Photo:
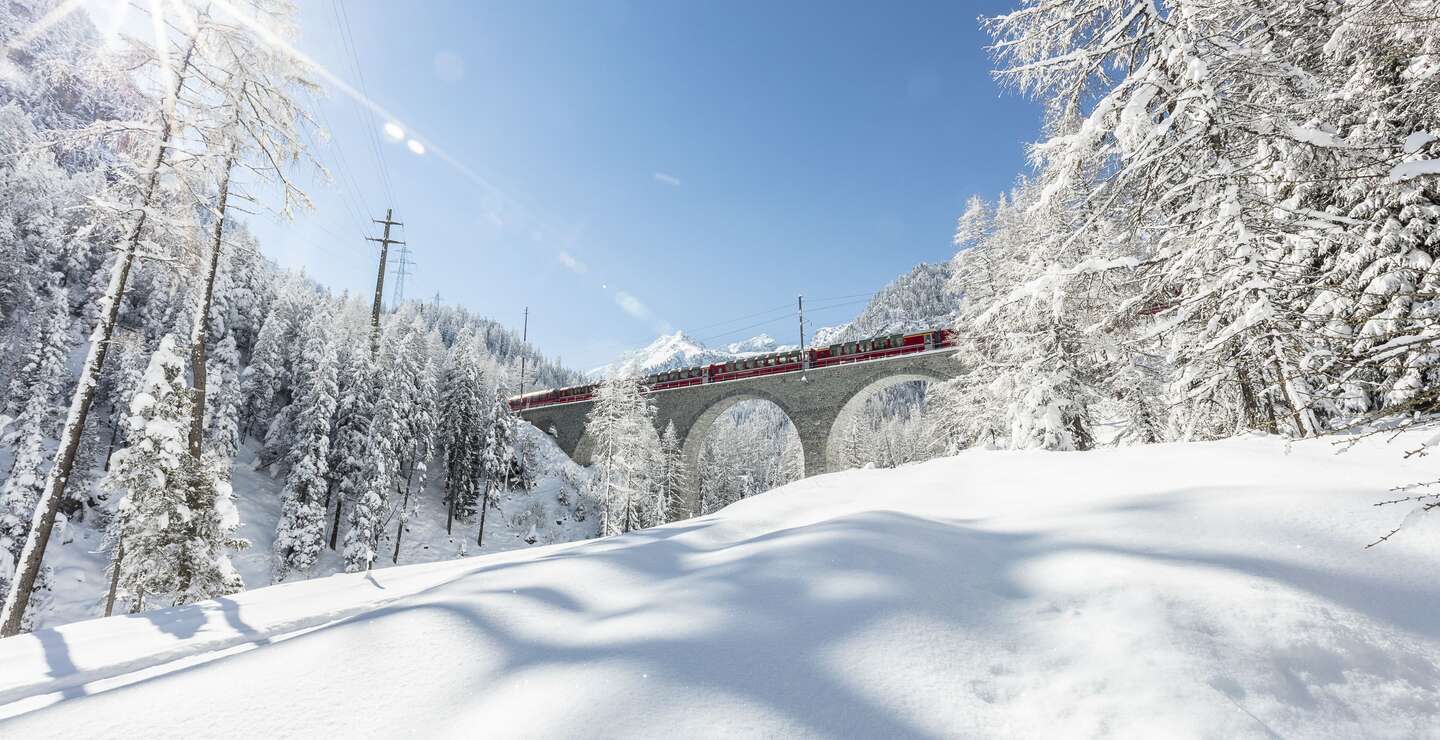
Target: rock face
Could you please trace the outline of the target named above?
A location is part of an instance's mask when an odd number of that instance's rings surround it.
[[[963,372],[953,350],[942,350],[816,369],[659,391],[649,395],[656,407],[657,432],[673,422],[683,443],[683,456],[693,479],[689,488],[691,511],[695,510],[699,486],[695,476],[706,436],[718,416],[743,400],[762,399],[775,403],[795,424],[803,447],[806,476],[843,469],[837,441],[873,394],[905,382],[946,380]],[[590,464],[591,442],[585,431],[586,416],[592,407],[589,401],[530,409],[520,412],[521,417],[554,437],[561,448],[579,464]]]

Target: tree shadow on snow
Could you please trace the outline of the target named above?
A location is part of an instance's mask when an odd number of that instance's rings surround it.
[[[478,565],[445,582],[370,611],[287,638],[263,650],[226,657],[110,690],[121,694],[155,681],[172,682],[178,692],[198,681],[223,685],[237,706],[251,702],[249,685],[233,685],[223,667],[233,661],[265,660],[266,651],[308,647],[339,651],[336,661],[374,662],[375,676],[386,676],[384,643],[399,645],[460,637],[415,634],[409,615],[438,614],[456,629],[468,630],[494,661],[476,661],[475,673],[449,701],[462,705],[484,695],[479,689],[536,669],[634,665],[672,686],[738,698],[783,718],[804,735],[904,738],[933,736],[904,710],[869,695],[834,659],[841,645],[896,618],[920,618],[964,631],[1005,630],[1028,594],[1017,576],[1032,561],[1066,553],[1093,553],[1221,569],[1301,590],[1395,626],[1431,637],[1440,636],[1440,599],[1420,589],[1371,582],[1290,562],[1207,552],[1152,551],[1030,533],[996,533],[977,528],[973,522],[928,519],[898,512],[872,511],[716,545],[705,531],[719,522],[708,518],[570,546],[532,559]],[[647,709],[572,702],[556,711],[571,713],[573,731],[582,732],[602,713],[619,723],[640,721]],[[277,684],[298,697],[317,690],[316,674],[284,672],[268,676],[267,689]],[[491,729],[533,732],[529,718],[496,716]],[[699,608],[683,627],[674,629],[672,603]],[[548,621],[575,627],[572,633],[551,635],[533,628]],[[632,599],[613,599],[612,583],[636,582]],[[1413,680],[1434,689],[1436,674],[1412,671]],[[420,724],[434,718],[406,716],[406,727],[426,735]],[[895,655],[889,659],[924,665],[928,655]],[[629,605],[604,609],[594,604],[624,601]],[[1304,694],[1285,699],[1303,707]],[[646,628],[624,627],[630,618]],[[340,726],[356,718],[335,717]]]

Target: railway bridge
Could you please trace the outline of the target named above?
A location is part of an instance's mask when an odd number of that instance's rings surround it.
[[[772,402],[785,412],[800,434],[806,476],[843,469],[840,439],[871,396],[891,386],[914,381],[940,381],[955,377],[963,371],[952,346],[926,351],[702,384],[651,391],[647,396],[655,406],[657,433],[673,422],[682,446],[682,455],[691,479],[688,487],[689,511],[697,511],[699,491],[698,465],[700,454],[714,421],[730,407],[745,400],[760,399]],[[593,444],[586,432],[586,417],[594,403],[588,400],[520,409],[518,413],[525,420],[553,436],[561,448],[577,463],[589,465]]]

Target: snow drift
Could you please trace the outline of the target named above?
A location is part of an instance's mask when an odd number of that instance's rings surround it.
[[[1404,512],[1371,506],[1392,485],[1433,477],[1424,460],[1402,460],[1399,445],[1371,441],[1339,456],[1332,444],[1255,437],[1215,443],[1165,445],[1082,453],[976,452],[895,470],[861,470],[812,478],[738,503],[716,514],[619,537],[281,585],[190,607],[77,623],[0,642],[0,736],[98,736],[723,736],[942,737],[975,736],[1434,737],[1440,724],[1440,541],[1434,521],[1418,521],[1381,548],[1362,549]]]

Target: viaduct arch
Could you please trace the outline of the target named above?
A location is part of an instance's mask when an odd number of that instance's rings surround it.
[[[691,477],[688,494],[690,512],[698,510],[698,459],[714,421],[729,408],[744,400],[760,399],[772,402],[788,416],[798,431],[804,455],[804,474],[809,476],[841,469],[838,440],[872,394],[898,384],[915,381],[941,381],[959,376],[963,372],[952,348],[778,374],[657,391],[648,395],[656,408],[657,433],[673,422],[682,444],[682,455]],[[524,409],[519,416],[553,436],[559,446],[579,464],[590,464],[593,444],[585,433],[585,418],[593,405],[590,401]]]

